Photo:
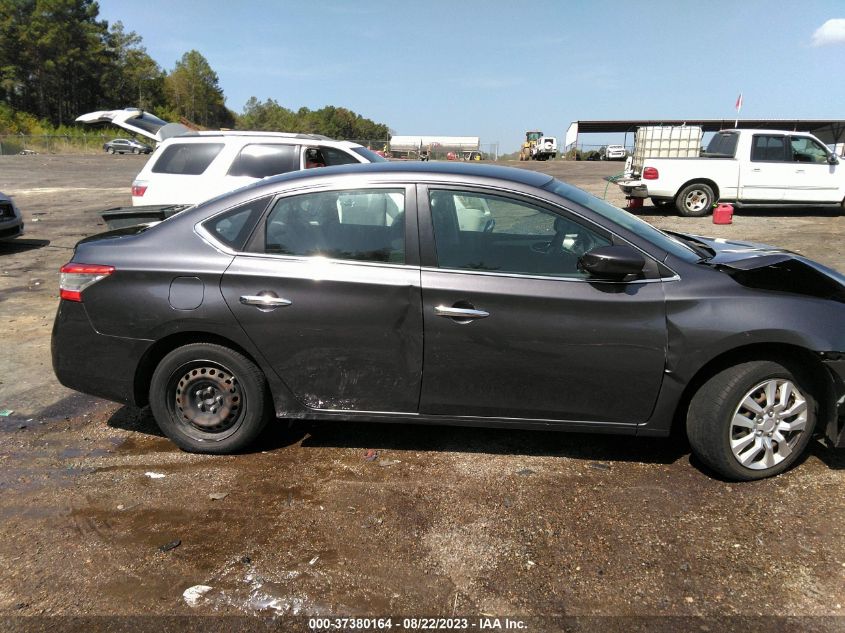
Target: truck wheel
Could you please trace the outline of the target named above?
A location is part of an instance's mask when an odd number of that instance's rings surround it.
[[[811,438],[816,419],[815,401],[809,387],[812,383],[805,375],[778,362],[767,360],[741,363],[717,373],[700,387],[691,400],[686,421],[688,439],[695,455],[719,474],[734,480],[753,480],[775,475],[789,468],[805,450]]]
[[[692,183],[681,190],[675,200],[675,204],[678,211],[683,217],[702,217],[709,214],[714,201],[714,193],[711,187],[703,183]]]

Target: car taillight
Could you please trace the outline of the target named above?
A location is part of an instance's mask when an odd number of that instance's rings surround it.
[[[115,269],[111,266],[68,263],[60,269],[60,298],[72,301],[81,302],[82,298],[81,294],[83,290],[113,273]]]
[[[131,193],[133,197],[143,197],[147,189],[146,183],[137,183],[137,182],[132,185],[131,189]]]
[[[654,180],[659,178],[659,173],[657,169],[653,167],[646,167],[643,171],[642,175],[643,179]]]

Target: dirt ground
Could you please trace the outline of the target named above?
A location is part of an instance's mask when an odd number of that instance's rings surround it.
[[[0,420],[0,617],[4,629],[66,626],[70,616],[236,616],[231,628],[256,626],[275,617],[305,631],[312,616],[393,617],[393,628],[422,630],[402,617],[465,616],[468,630],[509,617],[530,631],[577,630],[727,630],[745,622],[746,630],[845,630],[845,454],[815,443],[803,464],[778,478],[743,485],[720,481],[691,458],[684,441],[537,432],[358,424],[274,424],[251,453],[224,457],[185,454],[162,437],[149,413],[75,394],[57,384],[49,360],[50,331],[57,303],[57,272],[80,238],[105,229],[97,211],[129,202],[129,185],[147,157],[123,156],[0,156],[0,190],[13,196],[26,217],[27,235],[0,247],[0,408],[14,412]],[[845,271],[845,215],[819,210],[757,210],[738,213],[732,225],[716,226],[708,219],[682,219],[647,206],[639,214],[661,227],[779,244]],[[601,178],[621,170],[621,163],[555,162],[514,165],[545,171],[621,205],[621,193]],[[112,619],[85,620],[87,630],[108,630]],[[161,622],[148,618],[145,625],[161,630]]]

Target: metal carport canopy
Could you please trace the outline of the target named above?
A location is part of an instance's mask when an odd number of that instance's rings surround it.
[[[650,120],[630,120],[572,121],[566,135],[566,148],[576,142],[579,134],[588,133],[626,133],[635,131],[640,126],[680,126],[684,125],[699,126],[706,132],[713,132],[725,129],[770,129],[790,131],[810,132],[826,144],[845,143],[845,120],[787,119],[747,119],[743,120],[725,119],[684,119],[666,120],[654,119]]]

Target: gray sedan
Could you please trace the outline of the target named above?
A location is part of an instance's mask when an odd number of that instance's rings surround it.
[[[645,437],[667,436],[676,424],[686,431],[696,456],[720,475],[741,481],[779,474],[795,462],[816,433],[841,447],[845,364],[845,277],[814,262],[774,247],[664,232],[578,189],[540,173],[488,166],[435,163],[391,163],[328,168],[273,177],[184,211],[156,225],[126,228],[82,240],[61,273],[61,300],[53,331],[53,365],[60,382],[77,390],[137,406],[149,404],[162,431],[184,450],[225,454],[249,446],[270,418],[383,421],[606,432]]]

